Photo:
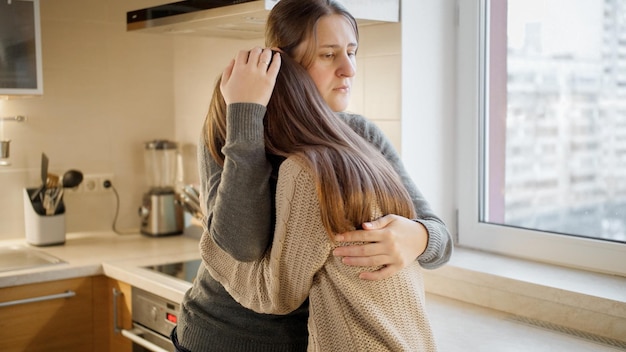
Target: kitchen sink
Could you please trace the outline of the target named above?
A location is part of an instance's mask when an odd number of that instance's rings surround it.
[[[25,269],[51,265],[64,263],[64,261],[43,252],[24,246],[16,245],[12,246],[0,247],[0,272]]]

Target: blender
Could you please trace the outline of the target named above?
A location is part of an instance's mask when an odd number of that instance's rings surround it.
[[[180,234],[184,231],[184,219],[182,206],[175,188],[177,165],[178,146],[176,142],[165,140],[155,140],[145,143],[144,159],[149,190],[143,195],[143,203],[139,210],[141,221],[140,233],[150,236],[164,236]]]

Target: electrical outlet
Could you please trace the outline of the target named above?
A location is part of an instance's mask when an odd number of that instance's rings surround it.
[[[83,176],[83,180],[80,185],[70,191],[77,193],[100,193],[109,192],[109,190],[103,186],[104,181],[107,180],[113,182],[113,174],[86,174]]]

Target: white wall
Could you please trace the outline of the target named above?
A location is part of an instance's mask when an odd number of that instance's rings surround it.
[[[402,129],[401,139],[404,162],[419,188],[424,194],[437,214],[443,218],[452,233],[456,233],[455,166],[455,130],[454,123],[456,111],[455,102],[456,73],[455,68],[456,57],[455,10],[455,0],[403,0],[401,4],[402,12]]]
[[[143,142],[156,138],[174,138],[173,71],[173,40],[167,37],[126,32],[125,11],[151,6],[164,0],[111,0],[107,1],[87,0],[42,0],[41,15],[44,92],[43,96],[0,100],[0,116],[25,115],[29,121],[22,123],[5,123],[5,136],[11,140],[11,166],[0,168],[0,239],[24,237],[23,202],[22,188],[39,186],[41,153],[45,151],[50,161],[50,172],[61,174],[72,167],[86,174],[112,174],[121,198],[119,228],[139,227],[138,208],[146,185],[143,163]],[[80,195],[67,192],[65,198],[67,231],[110,230],[115,208],[115,199],[112,193],[101,195]]]
[[[174,54],[174,65],[175,77],[174,86],[175,118],[176,128],[175,137],[182,145],[183,151],[185,179],[187,183],[198,183],[198,178],[196,156],[197,146],[215,83],[222,70],[235,55],[238,50],[263,45],[262,39],[256,40],[232,40],[216,38],[178,37],[175,39]]]

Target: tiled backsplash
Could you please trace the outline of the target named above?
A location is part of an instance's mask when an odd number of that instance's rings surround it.
[[[39,169],[42,151],[50,158],[50,172],[61,174],[72,167],[86,174],[112,174],[121,198],[120,228],[136,226],[138,222],[137,210],[144,183],[142,143],[153,138],[173,138],[175,126],[173,92],[173,42],[171,38],[125,33],[125,10],[145,5],[145,0],[129,4],[121,0],[108,2],[69,0],[55,1],[41,1],[41,16],[44,92],[43,96],[5,100],[0,103],[0,115],[26,115],[29,121],[9,127],[4,134],[12,140],[11,158],[12,166],[0,168],[0,238],[16,238],[24,236],[23,204],[20,194],[23,187],[34,187],[40,184]],[[67,192],[66,200],[67,231],[110,229],[115,207],[115,199],[112,193],[101,195],[80,195]]]
[[[11,140],[11,166],[0,168],[0,240],[24,237],[22,188],[38,186],[41,153],[45,152],[50,160],[50,171],[59,174],[71,168],[78,169],[87,174],[113,174],[113,184],[121,197],[117,229],[138,229],[139,223],[137,212],[145,186],[143,142],[157,138],[174,139],[181,142],[185,160],[186,182],[197,182],[195,159],[196,146],[215,80],[228,61],[239,50],[263,43],[206,38],[175,37],[125,32],[125,15],[127,11],[163,3],[155,0],[110,1],[56,0],[41,2],[41,19],[44,83],[44,96],[0,100],[0,116],[26,115],[29,121],[18,124],[5,124],[5,136]],[[399,149],[400,143],[400,24],[386,24],[361,28],[357,75],[350,110],[361,113],[377,122]],[[116,200],[111,192],[103,194],[74,194],[68,191],[65,197],[67,206],[66,218],[67,232],[110,230],[115,212]]]

